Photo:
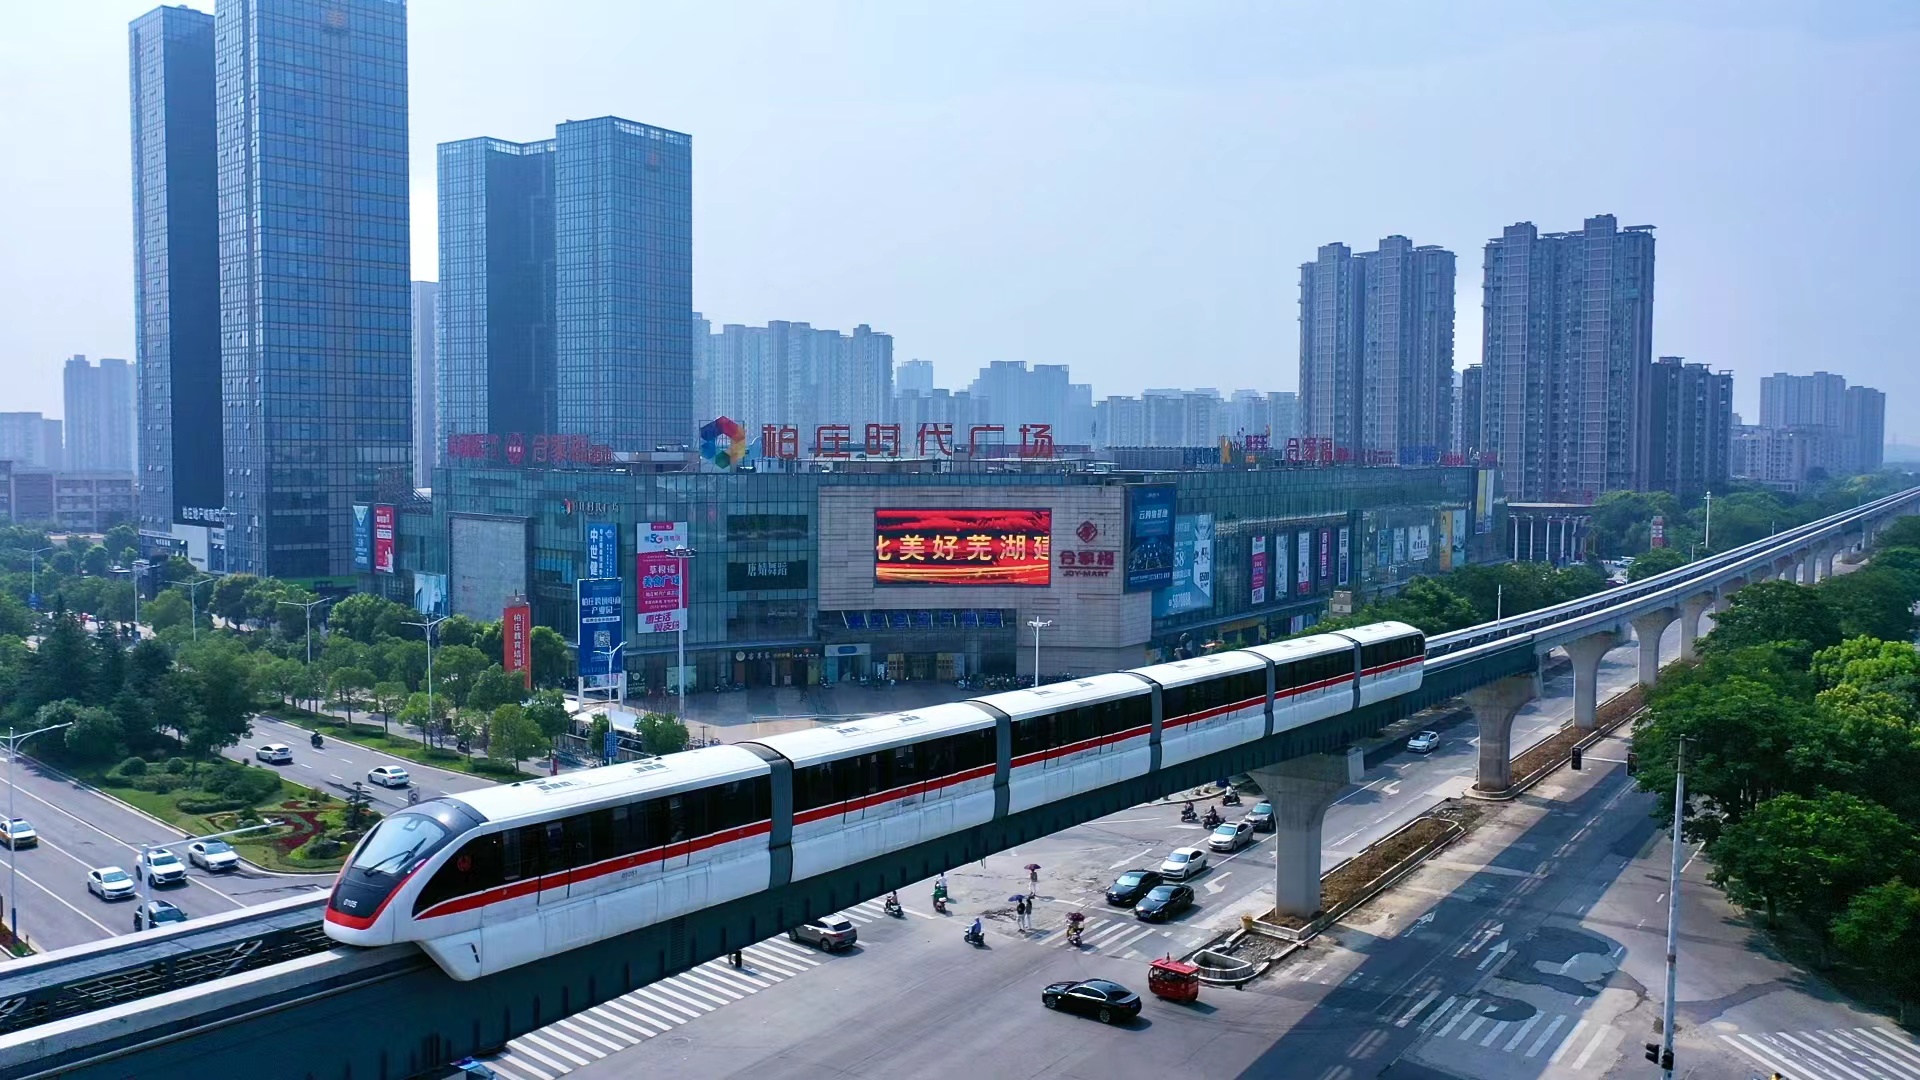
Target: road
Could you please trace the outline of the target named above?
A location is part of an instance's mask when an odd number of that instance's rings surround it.
[[[255,716],[251,736],[223,753],[230,758],[259,764],[254,751],[263,744],[282,743],[292,748],[293,764],[264,767],[279,769],[289,780],[338,795],[355,781],[365,782],[369,771],[379,765],[400,765],[408,770],[422,800],[444,794],[494,786],[494,781],[469,774],[446,771],[330,737],[319,751],[310,746],[311,730],[264,716]],[[376,807],[384,811],[406,807],[407,790],[366,784]]]

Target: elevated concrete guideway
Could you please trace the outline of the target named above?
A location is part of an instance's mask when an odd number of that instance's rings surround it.
[[[1598,659],[1636,626],[1664,629],[1677,618],[1696,620],[1742,584],[1803,569],[1810,582],[1830,567],[1830,553],[1869,542],[1877,528],[1920,505],[1918,488],[1659,575],[1563,605],[1430,639],[1424,684],[1419,691],[1250,744],[961,832],[867,862],[455,987],[413,946],[368,950],[341,948],[0,1036],[0,1080],[56,1076],[83,1080],[134,1075],[159,1080],[220,1074],[324,1080],[417,1076],[713,958],[798,923],[1031,839],[1233,773],[1253,773],[1274,786],[1284,818],[1280,886],[1291,907],[1317,902],[1320,827],[1326,806],[1346,783],[1346,747],[1427,706],[1473,693],[1497,730],[1531,691],[1545,653],[1561,647],[1574,659],[1576,718],[1594,695]],[[0,1011],[9,1006],[7,980],[0,974]],[[63,958],[47,956],[41,970],[57,969]]]

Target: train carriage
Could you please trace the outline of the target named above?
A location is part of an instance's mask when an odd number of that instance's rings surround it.
[[[1316,635],[1251,647],[1241,651],[1261,657],[1273,666],[1272,732],[1286,731],[1346,712],[1353,708],[1356,667],[1354,642],[1334,635]]]
[[[1161,767],[1178,764],[1260,739],[1268,732],[1269,665],[1262,657],[1243,652],[1226,652],[1134,669],[1130,673],[1151,681],[1159,690]]]
[[[1424,635],[1415,627],[1401,622],[1383,622],[1334,632],[1334,635],[1352,642],[1358,647],[1358,705],[1362,706],[1420,689],[1422,684],[1425,649]]]
[[[996,717],[972,704],[954,703],[763,738],[754,744],[791,761],[793,769],[792,879],[800,880],[993,820],[997,763]]]
[[[994,695],[974,701],[1007,717],[1010,724],[1009,813],[1016,813],[1145,774],[1151,769],[1152,687],[1146,680],[1129,673],[1113,673]]]

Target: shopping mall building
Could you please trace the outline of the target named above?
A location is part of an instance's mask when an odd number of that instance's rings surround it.
[[[943,461],[845,461],[796,471],[651,471],[643,463],[581,468],[441,468],[430,500],[355,509],[368,531],[355,537],[365,585],[420,608],[490,620],[523,597],[532,618],[578,643],[583,672],[625,670],[631,686],[671,686],[681,626],[689,675],[697,684],[798,685],[866,676],[949,680],[972,674],[1030,674],[1035,666],[1033,621],[1040,621],[1039,671],[1085,673],[1141,665],[1220,642],[1233,646],[1282,636],[1424,575],[1499,556],[1492,473],[1454,467],[1290,466],[1135,472],[1084,461],[1013,461],[959,471]]]

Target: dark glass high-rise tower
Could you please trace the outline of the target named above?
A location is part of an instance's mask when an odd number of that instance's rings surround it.
[[[215,80],[218,156],[220,313],[228,564],[234,570],[300,580],[352,573],[351,508],[389,478],[404,485],[410,471],[411,297],[408,216],[407,12],[402,0],[219,0],[216,16]]]
[[[186,7],[159,8],[132,22],[129,33],[137,370],[137,432],[140,529],[153,536],[170,535],[175,525],[216,526],[225,501],[222,472],[220,309],[214,91],[214,17]]]

